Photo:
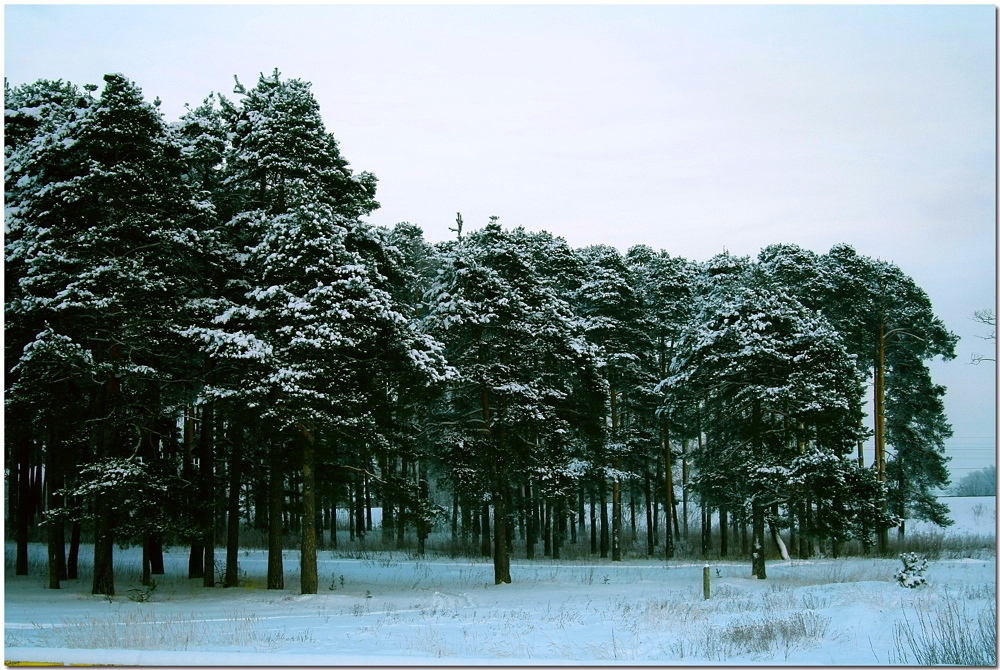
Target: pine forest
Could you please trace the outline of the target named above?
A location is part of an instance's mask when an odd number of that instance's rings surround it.
[[[352,168],[322,118],[309,83],[273,72],[226,95],[211,94],[173,123],[123,74],[106,75],[102,87],[44,80],[5,89],[5,399],[8,526],[17,543],[17,574],[28,574],[28,541],[48,543],[48,585],[75,578],[80,543],[94,543],[93,594],[115,595],[115,553],[120,547],[142,547],[142,583],[162,572],[165,547],[189,553],[188,576],[211,586],[238,587],[241,547],[252,541],[268,548],[267,589],[284,589],[283,547],[299,549],[302,594],[318,591],[317,552],[346,541],[425,553],[431,532],[450,534],[450,551],[491,557],[495,584],[511,582],[511,558],[559,559],[571,544],[614,562],[646,555],[660,561],[710,555],[745,560],[747,574],[766,579],[767,560],[854,551],[886,556],[912,518],[947,525],[949,512],[934,493],[949,484],[944,445],[952,430],[927,362],[954,358],[957,338],[936,316],[927,295],[901,268],[840,243],[822,255],[791,244],[768,245],[754,258],[723,253],[699,263],[642,245],[619,251],[610,221],[606,244],[577,248],[546,232],[504,227],[499,216],[473,223],[456,214],[452,239],[431,245],[416,225],[372,226],[364,218],[378,207],[375,175]],[[875,462],[865,462],[863,445],[875,441]]]

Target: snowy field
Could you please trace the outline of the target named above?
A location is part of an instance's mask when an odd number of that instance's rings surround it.
[[[5,550],[5,660],[140,665],[274,665],[681,664],[869,665],[920,662],[906,636],[907,630],[919,638],[950,627],[968,638],[978,635],[981,620],[995,628],[996,552],[978,550],[965,557],[943,556],[930,562],[927,586],[907,590],[893,582],[900,560],[862,558],[768,561],[768,580],[751,580],[748,562],[711,562],[712,599],[702,598],[703,562],[640,559],[616,564],[601,559],[512,561],[513,584],[494,586],[491,562],[484,559],[415,558],[402,553],[363,551],[342,541],[339,552],[320,551],[320,593],[299,596],[297,551],[284,552],[286,591],[265,591],[267,558],[263,550],[244,550],[240,558],[244,587],[203,589],[199,580],[186,580],[186,551],[176,547],[165,555],[167,575],[157,576],[155,591],[139,589],[139,550],[116,551],[118,597],[111,599],[89,594],[91,547],[81,547],[81,580],[63,583],[62,590],[46,590],[45,547],[31,545],[31,576],[13,577],[13,544]],[[937,534],[943,541],[973,535],[995,538],[996,500],[992,498],[948,498],[956,525]],[[909,523],[909,537],[930,529],[922,524]]]

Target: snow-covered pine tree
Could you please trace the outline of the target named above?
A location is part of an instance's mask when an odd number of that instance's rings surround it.
[[[836,245],[820,262],[827,287],[823,310],[842,334],[851,352],[856,355],[859,369],[871,378],[875,409],[875,468],[880,485],[887,486],[888,440],[887,419],[895,410],[886,394],[890,384],[886,377],[894,374],[892,360],[894,356],[925,361],[939,356],[945,360],[954,358],[957,339],[934,313],[929,297],[913,280],[892,263],[860,256],[849,245]],[[881,524],[877,530],[878,551],[883,554],[888,553],[888,526]],[[929,471],[943,467],[943,453],[935,448],[927,452]],[[882,502],[881,518],[888,518],[888,500]],[[923,414],[932,423],[931,415]],[[914,486],[921,486],[919,477]],[[897,420],[906,423],[910,418]]]
[[[618,250],[604,245],[596,245],[578,250],[586,269],[586,278],[572,299],[582,320],[587,339],[597,347],[600,367],[608,387],[607,411],[608,441],[596,456],[596,462],[608,469],[612,482],[612,515],[609,541],[612,560],[621,561],[621,534],[622,530],[621,485],[625,476],[622,459],[627,456],[626,443],[622,438],[622,395],[628,401],[634,389],[642,386],[644,377],[641,354],[651,349],[645,341],[646,335],[640,327],[640,306],[630,269]],[[605,511],[602,503],[602,557],[606,555]],[[599,486],[604,489],[604,475]]]
[[[92,363],[86,377],[94,421],[97,459],[128,459],[133,436],[149,425],[142,407],[157,406],[161,386],[169,382],[174,320],[186,282],[198,282],[189,272],[193,233],[199,228],[202,215],[181,178],[180,150],[155,106],[144,101],[140,89],[120,74],[105,75],[105,86],[98,99],[76,106],[80,111],[46,135],[44,151],[29,145],[16,161],[20,184],[33,187],[22,192],[10,220],[19,231],[17,253],[25,260],[21,308],[52,324],[55,331],[88,352]],[[97,491],[94,593],[113,594],[112,550],[116,525],[112,514],[114,486]]]
[[[455,476],[468,472],[466,480],[479,479],[494,510],[493,551],[496,584],[511,582],[508,537],[510,484],[524,485],[526,473],[552,484],[543,488],[551,497],[565,491],[570,479],[565,439],[569,426],[561,409],[572,390],[572,373],[587,350],[567,304],[559,299],[534,269],[529,251],[494,221],[483,229],[464,236],[461,242],[444,244],[441,250],[446,262],[428,293],[428,311],[425,324],[429,332],[444,343],[446,356],[459,375],[439,409],[439,424],[448,424],[452,457],[461,455]]]
[[[890,510],[899,519],[898,534],[901,547],[905,536],[905,519],[910,516],[944,527],[952,524],[947,505],[937,500],[934,490],[946,488],[951,482],[946,464],[949,459],[945,454],[945,440],[952,436],[952,429],[946,418],[943,399],[947,389],[932,382],[930,372],[924,362],[905,349],[896,349],[889,358],[891,362],[891,373],[887,375],[886,390],[886,441],[895,451],[886,466]]]
[[[671,407],[670,411],[660,411],[662,403],[656,387],[666,374],[675,346],[688,324],[693,304],[694,264],[678,257],[672,257],[665,251],[655,252],[649,247],[640,246],[629,249],[626,260],[633,274],[641,309],[641,330],[648,335],[641,343],[649,347],[639,358],[644,373],[631,394],[638,415],[632,422],[633,433],[646,426],[644,458],[641,466],[645,476],[649,475],[649,456],[655,464],[658,457],[662,462],[663,478],[659,485],[667,512],[664,551],[666,558],[673,557],[674,543],[681,530],[673,523],[676,516],[674,465],[676,461],[671,442],[679,438],[683,440],[695,435],[692,407]],[[647,544],[651,552],[654,545],[652,511],[647,500],[648,517]],[[685,523],[687,491],[683,494]]]
[[[767,276],[747,260],[722,256],[707,262],[704,287],[692,330],[683,337],[664,385],[669,400],[705,399],[720,404],[723,410],[715,415],[728,439],[699,463],[700,477],[711,476],[712,471],[735,472],[740,465],[747,486],[744,504],[750,509],[753,529],[753,576],[766,578],[764,530],[765,518],[771,507],[788,499],[789,467],[797,454],[781,436],[781,417],[790,417],[815,425],[818,414],[835,425],[849,425],[857,406],[848,393],[857,388],[855,367],[841,340],[827,322],[767,280]]]
[[[64,142],[70,141],[70,129],[91,100],[78,88],[67,82],[42,80],[12,89],[5,80],[5,293],[5,408],[12,513],[15,520],[16,557],[15,574],[26,575],[28,568],[27,536],[30,523],[30,506],[27,502],[29,464],[37,458],[36,448],[52,436],[32,435],[32,423],[41,416],[48,426],[55,420],[71,433],[85,418],[64,400],[79,392],[73,381],[82,378],[86,369],[69,371],[75,365],[88,366],[78,343],[54,330],[61,327],[51,314],[44,313],[32,294],[21,287],[31,285],[32,256],[40,250],[39,239],[45,234],[35,226],[37,218],[29,213],[43,198],[48,185],[71,177],[77,165],[66,153]],[[53,456],[60,451],[59,461],[70,469],[80,457],[49,443],[46,453]],[[72,410],[70,414],[58,415],[62,410]],[[58,589],[58,579],[49,585]]]
[[[388,368],[408,374],[411,386],[447,374],[433,341],[414,330],[393,295],[395,273],[402,271],[386,232],[369,227],[358,218],[374,209],[374,176],[352,173],[322,121],[309,84],[296,79],[282,79],[276,70],[270,77],[262,75],[253,90],[237,89],[244,97],[237,103],[221,99],[231,141],[224,156],[223,198],[234,214],[225,224],[225,241],[238,265],[228,280],[233,289],[227,304],[219,303],[213,324],[188,331],[203,342],[206,353],[214,359],[240,362],[242,373],[231,377],[215,391],[216,396],[252,408],[269,427],[264,432],[270,435],[269,588],[283,588],[280,519],[287,457],[301,466],[303,510],[302,592],[316,592],[316,462],[340,459],[355,470],[367,468],[372,456],[368,445],[379,443],[377,417],[385,412]]]

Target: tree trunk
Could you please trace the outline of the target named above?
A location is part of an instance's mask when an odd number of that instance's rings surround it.
[[[195,484],[196,480],[193,463],[195,444],[195,423],[193,407],[189,404],[184,407],[184,451],[182,471],[184,479],[188,482]],[[204,552],[200,537],[193,537],[191,540],[188,565],[188,579],[204,578]],[[198,510],[198,486],[192,486],[189,491],[189,500],[193,509]]]
[[[478,518],[472,514],[472,508],[468,501],[467,497],[463,495],[460,502],[462,520],[461,521],[461,535],[465,541],[473,534],[478,540],[478,534],[475,530],[478,522]]]
[[[620,482],[616,471],[612,484],[612,512],[611,545],[612,561],[622,561],[621,550],[622,511]],[[612,442],[617,443],[617,392],[613,382],[610,389],[611,411],[611,436]],[[617,454],[612,460],[615,471],[619,470],[619,460]]]
[[[65,547],[64,524],[60,522],[50,522],[47,527],[48,551],[48,566],[49,588],[54,589],[60,589],[60,580],[66,578],[65,572]],[[57,456],[57,440],[55,428],[50,427],[48,444],[46,446],[46,467],[47,473],[46,494],[46,506],[49,511],[62,506],[61,495],[58,500],[53,491],[62,488],[62,469]]]
[[[683,443],[682,472],[682,503],[683,525],[683,536],[686,544],[689,537],[688,504],[689,490],[688,492],[689,478],[689,465],[688,460],[689,444],[689,440],[685,439]]]
[[[551,508],[551,502],[547,496],[544,499],[543,510],[544,508],[543,521],[543,556],[552,556],[552,545]]]
[[[227,548],[225,577],[223,588],[239,586],[239,569],[238,564],[240,517],[240,499],[242,464],[243,440],[243,431],[231,417],[229,431],[232,448],[229,473],[230,479],[229,484],[227,512]]]
[[[141,567],[141,573],[140,584],[143,586],[150,586],[152,581],[150,563],[150,555],[149,546],[150,542],[148,533],[143,536],[142,546]]]
[[[550,511],[554,513],[555,517],[550,524],[552,532],[552,547],[551,556],[554,561],[560,559],[560,553],[562,541],[562,525],[561,521],[562,515],[562,501],[561,496],[556,502],[549,507]]]
[[[601,558],[607,558],[609,553],[610,545],[610,532],[608,520],[607,499],[607,485],[603,474],[600,480],[600,516],[601,520],[600,539],[600,548]]]
[[[82,526],[79,521],[74,521],[71,526],[70,545],[67,563],[67,579],[72,580],[78,579],[78,560]]]
[[[764,509],[755,498],[752,503],[753,544],[752,575],[760,579],[766,579],[764,532]],[[752,405],[751,428],[752,452],[756,460],[762,456],[762,421],[760,401],[755,398]]]
[[[214,469],[214,404],[210,402],[204,405],[202,417],[202,427],[199,440],[200,448],[201,501],[203,516],[202,522],[203,528],[204,564],[203,587],[215,587],[215,492]]]
[[[711,531],[708,524],[711,517],[708,516],[708,511],[705,507],[705,502],[703,499],[700,504],[701,508],[701,556],[708,556],[708,535]]]
[[[115,594],[113,560],[114,535],[113,518],[113,502],[108,495],[98,495],[95,504],[96,508],[92,594],[113,596]],[[98,416],[106,417],[100,421],[98,430],[97,451],[98,458],[119,456],[121,452],[120,444],[121,436],[116,424],[120,403],[120,392],[119,381],[116,375],[105,381]],[[117,358],[118,345],[112,345],[112,358]]]
[[[632,537],[632,541],[634,542],[637,535],[636,520],[636,513],[635,488],[634,481],[630,481],[629,491],[630,495],[629,503],[630,519],[630,526]]]
[[[405,528],[406,524],[405,517],[405,504],[401,499],[399,505],[398,516],[396,520],[396,526],[397,537],[396,544],[397,548],[403,548],[405,541]],[[405,480],[408,476],[408,463],[406,455],[401,457],[401,477]]]
[[[282,546],[282,511],[284,495],[284,478],[282,467],[281,450],[277,441],[273,439],[269,446],[269,476],[268,499],[268,566],[267,589],[284,589]]]
[[[331,548],[336,549],[338,545],[337,532],[337,516],[336,499],[335,495],[331,492],[330,497],[328,511],[329,524],[330,528]]]
[[[659,546],[659,537],[660,501],[663,475],[662,468],[662,459],[658,456],[654,457],[656,470],[653,478],[652,491],[652,515],[653,541],[654,547]]]
[[[644,472],[644,496],[646,519],[647,553],[650,556],[654,555],[654,546],[653,526],[651,493],[650,476],[648,463]]]
[[[491,464],[492,469],[494,514],[493,527],[494,532],[493,553],[495,580],[495,584],[511,583],[510,566],[510,558],[507,548],[506,502],[501,487],[501,483],[495,459]],[[484,523],[484,530],[483,537],[488,538],[489,504],[485,504],[483,517]],[[488,540],[484,542],[484,549],[488,547]]]
[[[368,477],[364,475],[365,517],[365,528],[366,532],[371,532],[373,529],[372,510],[372,506],[371,483]]]
[[[720,557],[728,557],[729,524],[728,523],[728,513],[726,509],[720,507]]]
[[[526,529],[527,533],[526,544],[526,559],[535,559],[535,546],[537,530],[533,510],[533,501],[530,481],[524,485],[524,502],[526,510]]]
[[[395,526],[395,519],[394,498],[387,489],[384,484],[380,490],[380,497],[382,505],[382,518],[381,527],[383,544],[388,544],[394,536]],[[383,456],[382,474],[385,481],[391,481],[391,477],[394,475],[395,463],[395,456],[391,457],[387,454]],[[456,493],[456,507],[457,505],[457,491]]]
[[[598,551],[597,516],[597,498],[592,484],[590,494],[590,508],[589,512],[590,522],[590,553],[595,555]]]
[[[304,437],[302,444],[303,502],[303,518],[300,562],[301,594],[316,594],[318,590],[316,533],[315,474],[314,438],[310,431],[300,423],[299,427]]]
[[[21,433],[17,443],[17,457],[16,470],[17,474],[16,539],[16,575],[28,575],[28,538],[30,507],[31,509],[29,473],[32,442],[30,431],[26,426],[20,429]]]
[[[752,576],[761,579],[766,579],[765,553],[764,538],[764,510],[757,502],[753,502],[752,505]]]
[[[673,491],[672,456],[669,444],[669,429],[665,418],[661,418],[660,446],[664,465],[664,492],[666,517],[664,530],[665,534],[665,558],[669,559],[674,557],[674,530],[676,526],[676,519],[672,518],[674,492]]]
[[[772,540],[778,550],[782,560],[791,560],[786,546],[782,539],[773,519],[768,518],[768,526],[771,534]]]
[[[489,502],[483,502],[481,514],[481,554],[485,557],[489,557],[493,556],[493,549],[491,549],[490,526],[490,507]],[[498,523],[494,518],[494,526]]]
[[[365,520],[365,488],[364,475],[356,474],[355,479],[355,534],[359,539],[363,539],[366,533]]]

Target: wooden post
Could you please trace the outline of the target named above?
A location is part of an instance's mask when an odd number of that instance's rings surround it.
[[[703,569],[703,591],[704,599],[707,600],[711,598],[711,583],[710,566],[706,564]]]

